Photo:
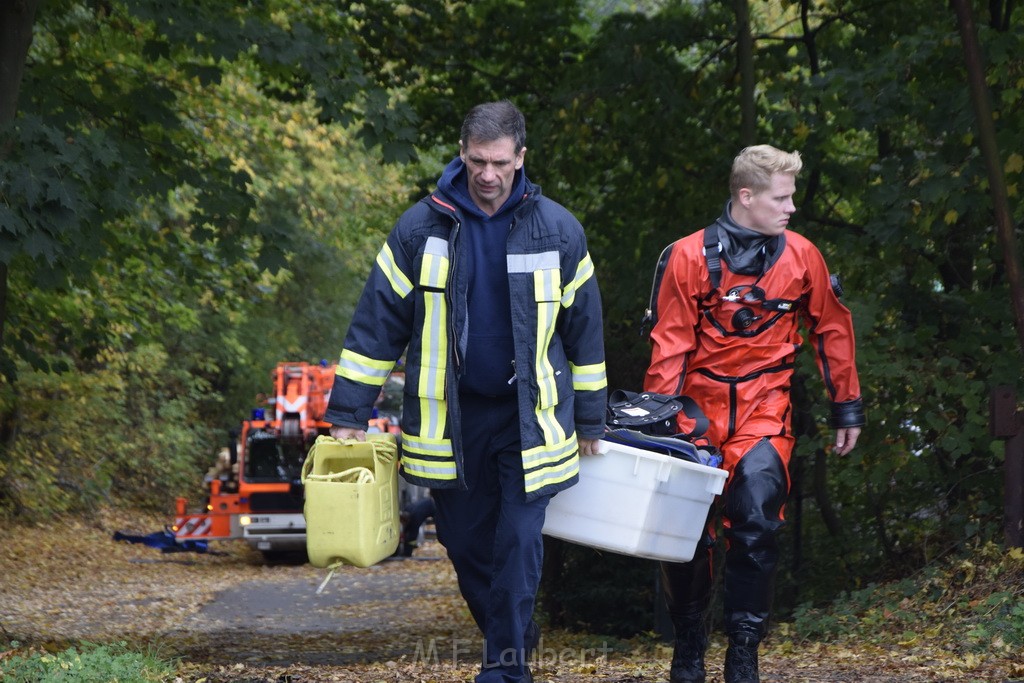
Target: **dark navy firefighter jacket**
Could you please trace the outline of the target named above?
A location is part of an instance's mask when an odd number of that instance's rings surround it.
[[[365,429],[382,386],[401,354],[406,351],[406,377],[402,421],[402,474],[411,483],[433,488],[464,488],[459,397],[459,383],[467,340],[467,257],[460,245],[461,215],[454,202],[439,190],[416,203],[399,218],[378,255],[355,311],[341,354],[325,420],[333,425]],[[578,481],[579,463],[577,437],[600,438],[604,431],[607,389],[600,294],[582,226],[567,209],[542,195],[540,187],[526,181],[524,197],[515,209],[505,248],[510,295],[525,491],[528,500],[569,487]]]

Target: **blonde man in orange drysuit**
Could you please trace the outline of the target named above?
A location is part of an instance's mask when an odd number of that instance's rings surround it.
[[[818,249],[803,236],[787,230],[794,208],[795,180],[803,164],[799,154],[761,145],[743,149],[732,164],[729,201],[714,225],[676,241],[663,253],[653,309],[652,355],[644,390],[671,395],[685,394],[696,400],[710,420],[709,439],[720,448],[729,477],[720,502],[726,541],[724,584],[725,629],[729,639],[725,665],[725,683],[759,683],[757,647],[766,634],[778,556],[777,535],[783,524],[783,508],[789,489],[788,466],[794,442],[791,426],[790,384],[796,353],[803,341],[797,323],[803,318],[832,406],[836,453],[843,455],[853,450],[865,420],[856,367],[854,334],[850,312],[839,300],[838,281],[832,278]],[[706,611],[712,582],[710,534],[691,563],[662,563],[664,594],[675,631],[670,683],[704,683],[704,653],[707,643]]]

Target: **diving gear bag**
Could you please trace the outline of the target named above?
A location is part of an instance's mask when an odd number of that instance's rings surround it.
[[[709,425],[708,419],[693,399],[687,396],[672,396],[648,392],[638,393],[625,390],[614,390],[609,397],[607,423],[610,428],[625,428],[656,436],[675,436],[679,434],[676,419],[681,412],[695,421],[695,426],[692,431],[683,435],[688,438],[697,438],[705,433]]]

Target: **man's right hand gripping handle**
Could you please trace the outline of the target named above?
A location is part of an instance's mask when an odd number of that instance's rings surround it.
[[[365,430],[347,427],[335,426],[331,426],[329,432],[332,437],[339,440],[346,440],[353,439],[359,441],[366,441],[366,434]]]

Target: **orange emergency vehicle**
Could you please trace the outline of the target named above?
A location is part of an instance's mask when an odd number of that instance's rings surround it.
[[[318,436],[329,433],[330,425],[323,420],[335,373],[335,365],[326,363],[281,362],[273,372],[274,392],[263,407],[254,409],[250,418],[243,421],[240,432],[207,475],[208,497],[205,511],[187,513],[187,499],[178,497],[173,532],[177,543],[243,538],[251,547],[268,555],[305,551],[306,527],[303,515],[303,489],[300,479],[304,459]],[[397,417],[377,416],[371,424],[371,430],[398,432]]]

